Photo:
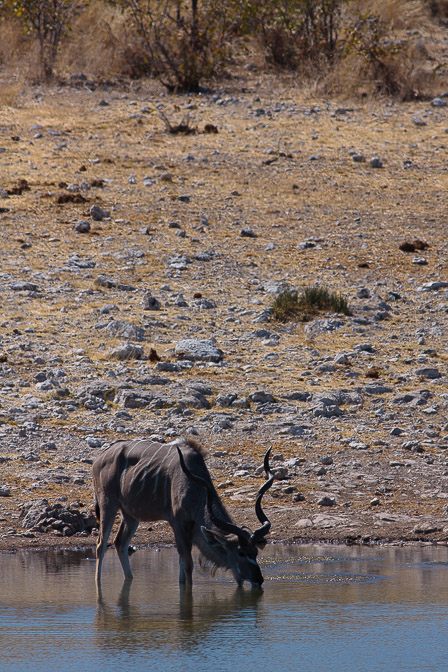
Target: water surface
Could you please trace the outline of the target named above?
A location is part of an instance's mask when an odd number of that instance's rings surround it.
[[[86,670],[129,671],[236,672],[275,670],[380,672],[387,670],[414,672],[442,672],[448,668],[448,549],[439,547],[399,548],[312,546],[268,546],[262,557],[265,590],[238,589],[228,575],[195,569],[193,593],[179,590],[177,552],[172,548],[142,550],[131,558],[135,577],[130,587],[123,584],[121,570],[114,551],[106,552],[101,595],[97,596],[94,585],[94,561],[90,553],[68,551],[34,552],[0,555],[0,672],[82,672]]]

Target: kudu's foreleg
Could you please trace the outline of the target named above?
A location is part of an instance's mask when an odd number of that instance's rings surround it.
[[[118,510],[118,506],[111,507],[110,505],[106,506],[99,504],[99,535],[96,550],[96,572],[95,577],[97,586],[99,586],[101,574],[102,564],[107,545],[108,540],[111,533],[115,518]]]
[[[191,554],[191,550],[193,545],[191,532],[182,527],[181,529],[174,527],[174,536],[176,543],[177,552],[179,553],[179,584],[187,586],[193,586],[193,558]]]
[[[130,516],[122,512],[122,521],[114,542],[123,571],[126,579],[132,579],[133,576],[129,561],[129,545],[131,540],[137,529],[139,522]]]

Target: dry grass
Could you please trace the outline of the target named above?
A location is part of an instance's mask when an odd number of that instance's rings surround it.
[[[1,36],[0,45],[0,62],[3,68],[7,67],[8,69],[13,68],[18,65],[20,57],[23,56],[23,52],[26,51],[29,41],[24,34],[22,29],[16,21],[4,19],[0,24],[0,32]]]
[[[37,43],[31,36],[26,36],[22,28],[15,20],[3,19],[0,23],[0,63],[2,72],[2,76],[7,82],[2,88],[2,95],[5,99],[14,102],[19,92],[19,87],[17,87],[17,82],[26,80],[33,81],[36,71],[37,54],[38,50]],[[3,104],[11,104],[8,101]]]
[[[123,15],[115,8],[103,2],[94,1],[77,19],[57,62],[57,69],[60,74],[64,74],[83,71],[89,78],[102,79],[116,76],[122,73],[126,50],[131,48],[132,41],[126,28]]]
[[[405,30],[419,30],[417,31],[431,30],[431,21],[428,3],[421,0],[352,0],[346,7],[346,11],[348,15],[358,14],[379,16],[380,20],[392,29],[398,31]]]
[[[336,58],[331,66],[323,59],[312,62],[300,59],[299,69],[292,75],[311,96],[324,92],[349,98],[372,97],[378,94],[392,95],[403,100],[433,96],[448,87],[448,75],[444,64],[448,61],[447,49],[444,42],[445,30],[431,14],[431,3],[423,0],[351,0],[343,5],[342,25],[339,34],[342,46],[350,26],[360,16],[377,16],[384,30],[383,40],[386,45],[394,41],[401,46],[398,51],[387,51],[381,58],[382,64],[374,66],[362,55],[353,53],[341,59]],[[110,4],[98,0],[94,0],[74,22],[70,32],[62,43],[55,68],[56,75],[64,80],[72,73],[83,72],[91,79],[99,81],[125,76],[137,78],[150,74],[150,68],[140,39],[131,26],[126,24],[124,15]],[[10,81],[19,72],[22,79],[37,82],[37,43],[31,36],[25,36],[21,27],[15,21],[5,20],[0,25],[0,59],[4,74]],[[244,78],[255,80],[261,70],[268,71],[273,68],[266,61],[262,48],[255,38],[240,38],[233,41],[231,47],[233,59],[227,70],[227,75],[239,77],[242,69]],[[5,101],[14,100],[17,94],[13,89],[4,91]],[[223,84],[221,80],[210,83],[218,87]],[[440,17],[444,9],[438,8],[436,14]]]
[[[448,75],[445,65],[447,58],[447,52],[444,40],[444,30],[436,25],[430,15],[428,3],[418,0],[353,0],[344,6],[343,25],[341,39],[346,53],[350,32],[354,26],[370,17],[377,21],[376,33],[364,33],[364,45],[358,50],[350,48],[343,58],[329,71],[325,82],[327,91],[334,93],[344,93],[346,97],[373,97],[379,94],[388,95],[400,100],[433,97],[447,87]],[[368,31],[367,22],[364,30]]]
[[[0,83],[0,106],[15,107],[18,103],[19,99],[23,86],[23,81],[7,81],[9,82]]]
[[[402,101],[417,99],[425,99],[433,97],[446,88],[448,81],[448,75],[445,67],[439,68],[439,63],[425,54],[425,49],[421,44],[406,44],[398,54],[390,54],[384,58],[380,69],[369,66],[363,58],[358,55],[351,55],[339,62],[328,74],[322,89],[335,95],[343,95],[345,99],[370,98],[375,98],[378,94],[392,97]]]

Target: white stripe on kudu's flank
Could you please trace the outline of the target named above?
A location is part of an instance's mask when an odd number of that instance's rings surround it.
[[[169,479],[168,475],[165,476],[164,493],[164,507],[166,507],[168,503],[168,489]],[[166,470],[168,474],[171,473],[170,470],[173,460],[174,460],[176,456],[176,452],[172,457],[168,465]]]
[[[137,493],[136,492],[136,497],[139,497],[140,495],[143,491],[145,487],[145,483],[147,475],[148,472],[150,467],[149,466],[149,465],[145,467],[142,474],[142,478],[141,485]]]
[[[151,465],[151,464],[161,450],[166,447],[163,443],[156,452],[151,456],[149,458],[147,461],[147,465],[145,467],[143,471],[142,478],[142,482],[136,496],[139,496],[143,491],[145,487],[146,482],[146,478]]]
[[[160,474],[163,469],[163,465],[169,454],[172,446],[166,446],[168,449],[166,454],[164,458],[163,458],[155,475],[153,493],[155,495],[157,491]]]
[[[126,456],[122,473],[120,479],[120,490],[122,493],[124,485],[124,481],[128,465],[128,459]]]

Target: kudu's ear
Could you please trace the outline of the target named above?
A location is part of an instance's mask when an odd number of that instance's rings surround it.
[[[205,526],[201,526],[201,531],[208,544],[212,546],[219,546],[226,549],[228,548],[229,544],[228,540],[223,536],[206,528]]]

